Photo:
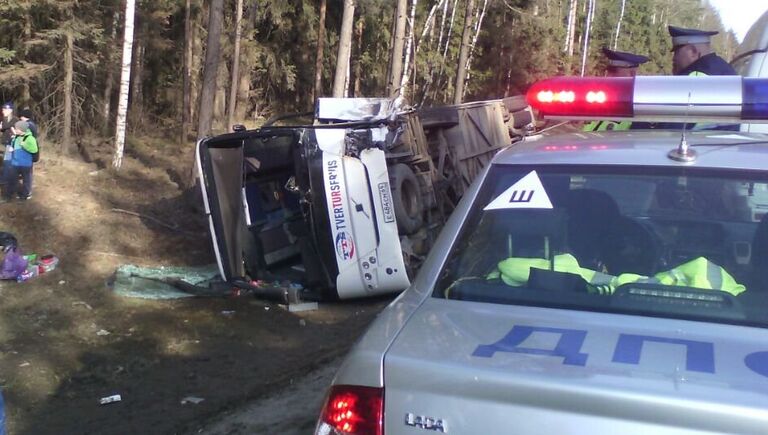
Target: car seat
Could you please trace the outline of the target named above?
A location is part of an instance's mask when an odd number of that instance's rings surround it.
[[[619,208],[615,201],[605,192],[593,189],[573,189],[564,198],[564,205],[568,212],[567,230],[568,236],[568,249],[577,259],[582,267],[598,270],[605,264],[606,242],[612,228],[620,218]]]
[[[504,257],[546,258],[562,251],[565,244],[566,231],[564,209],[534,209],[532,210],[516,210],[514,214],[506,213],[498,213],[498,219],[494,222],[492,234],[496,237],[494,243],[503,243],[505,252]]]
[[[661,244],[653,234],[639,222],[629,217],[619,216],[611,225],[608,233],[602,245],[604,264],[607,273],[614,275],[625,273],[632,273],[649,276],[656,273],[661,257]]]

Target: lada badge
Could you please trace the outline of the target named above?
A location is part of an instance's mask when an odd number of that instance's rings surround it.
[[[418,428],[446,433],[448,432],[447,420],[421,415],[416,415],[412,413],[406,413],[405,418],[405,424],[409,426]]]

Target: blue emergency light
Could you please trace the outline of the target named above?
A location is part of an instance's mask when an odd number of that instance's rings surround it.
[[[547,79],[536,83],[528,90],[527,99],[529,104],[547,118],[556,119],[587,120],[605,119],[609,120],[628,119],[644,121],[715,121],[738,122],[768,122],[768,79],[746,78],[739,76],[657,76],[617,77],[564,77]]]

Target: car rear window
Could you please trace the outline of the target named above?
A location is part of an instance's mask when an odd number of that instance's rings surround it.
[[[434,292],[433,297],[505,304],[515,304],[668,317],[764,326],[768,324],[768,180],[763,173],[692,168],[592,167],[528,167],[496,165],[491,169],[450,253]]]

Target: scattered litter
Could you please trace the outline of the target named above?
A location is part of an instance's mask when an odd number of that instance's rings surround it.
[[[299,321],[299,325],[303,327],[304,326],[306,326],[306,322],[305,319],[300,319]]]
[[[11,233],[0,232],[0,247],[3,254],[0,264],[0,279],[7,280],[15,280],[18,282],[23,282],[55,269],[58,262],[58,258],[50,254],[42,256],[35,254],[28,254],[24,255],[18,246],[17,241]]]
[[[28,362],[24,362],[20,364],[19,363],[19,367],[26,367],[32,365]]]
[[[78,306],[82,306],[88,309],[88,310],[92,310],[93,308],[88,303],[81,301],[75,301],[77,302],[73,302],[72,305],[73,307]]]
[[[103,405],[111,403],[120,402],[122,399],[120,394],[116,394],[109,396],[103,397],[99,399],[99,405]]]
[[[222,310],[221,313],[223,316],[230,317],[235,316],[233,315],[237,312],[233,310]]]
[[[20,250],[15,244],[11,245],[10,243],[15,243],[15,240],[11,241],[7,241],[4,239],[0,241],[0,246],[3,250],[0,250],[4,255],[0,264],[0,279],[7,280],[15,280],[24,273],[25,273],[29,262],[23,256]],[[4,236],[8,238],[13,236]],[[5,235],[9,233],[1,233]]]
[[[110,332],[106,330],[102,329],[100,329],[95,335],[102,336],[110,335]]]
[[[270,309],[270,307],[268,306],[266,306],[264,307],[265,311],[269,311]]]
[[[190,403],[196,405],[200,403],[206,399],[198,397],[192,396],[188,396],[184,398],[179,402],[183,405]]]
[[[282,308],[290,312],[298,312],[316,310],[318,309],[318,302],[305,302],[303,303],[296,303],[285,305],[278,305]]]
[[[59,285],[63,285],[67,283],[65,282],[67,281],[61,280],[58,282]]]
[[[218,275],[218,266],[212,265],[197,267],[143,267],[126,264],[118,267],[115,273],[114,281],[111,286],[116,294],[127,297],[146,299],[174,299],[198,296],[223,296],[224,294],[210,287]],[[198,294],[191,292],[195,286],[205,289],[211,288],[208,294]]]
[[[97,170],[89,172],[89,176],[94,176],[98,175],[99,171]]]

